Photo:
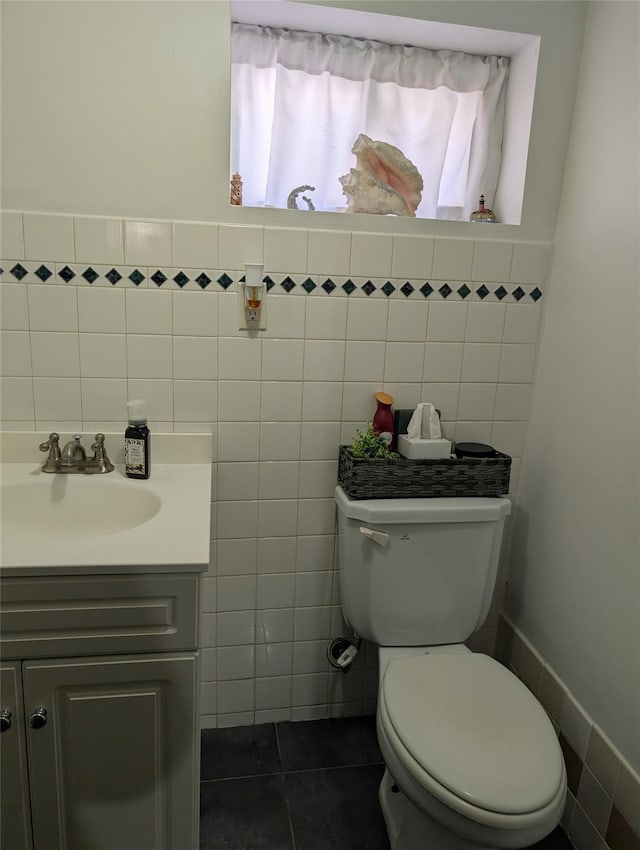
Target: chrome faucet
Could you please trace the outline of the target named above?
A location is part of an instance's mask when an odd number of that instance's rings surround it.
[[[41,468],[42,472],[49,473],[72,473],[101,474],[113,471],[114,467],[107,456],[104,444],[105,436],[101,433],[96,434],[95,442],[90,445],[94,453],[93,458],[87,458],[86,449],[82,446],[80,435],[74,435],[73,439],[67,442],[61,452],[59,445],[59,434],[53,431],[49,436],[48,441],[41,443],[39,447],[40,451],[49,453],[47,459]]]

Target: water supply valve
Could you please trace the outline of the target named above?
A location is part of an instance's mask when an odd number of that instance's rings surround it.
[[[354,642],[346,638],[335,638],[329,644],[327,650],[327,657],[330,664],[335,668],[341,670],[345,673],[347,673],[359,650],[361,642],[359,638]]]

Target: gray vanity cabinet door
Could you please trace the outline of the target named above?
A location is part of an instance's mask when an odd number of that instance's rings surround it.
[[[34,850],[189,850],[198,846],[199,739],[196,714],[197,656],[193,653],[31,661],[23,663],[23,676],[32,807]]]
[[[21,666],[20,662],[3,662],[0,668],[0,710],[2,714],[2,731],[0,735],[0,849],[5,850],[32,850],[26,751],[24,736],[24,721],[22,699]]]

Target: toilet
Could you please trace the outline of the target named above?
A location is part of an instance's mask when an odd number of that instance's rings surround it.
[[[490,607],[496,578],[504,523],[512,505],[507,498],[449,498],[352,500],[337,486],[338,560],[343,616],[357,635],[378,645],[380,671],[376,731],[386,770],[378,793],[392,850],[480,850],[484,848],[521,848],[537,843],[557,826],[563,813],[566,795],[566,771],[556,732],[541,705],[516,676],[488,655],[470,652],[463,642],[483,624]]]

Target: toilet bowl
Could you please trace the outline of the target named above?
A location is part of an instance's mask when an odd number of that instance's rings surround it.
[[[470,653],[464,646],[413,648],[411,656],[396,647],[390,661],[388,648],[380,648],[381,676],[377,717],[378,738],[386,769],[379,795],[392,850],[472,850],[476,848],[521,848],[537,843],[558,824],[565,804],[566,776],[561,750],[552,724],[532,693],[508,670],[488,656]]]

